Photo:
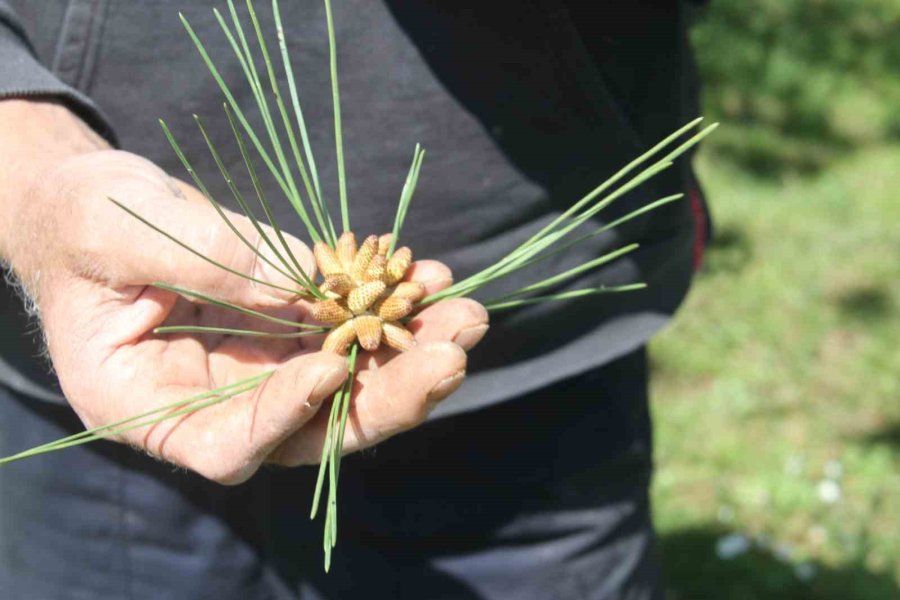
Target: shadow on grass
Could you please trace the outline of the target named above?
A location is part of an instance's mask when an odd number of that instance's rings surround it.
[[[737,125],[710,140],[718,153],[761,178],[776,178],[787,173],[813,173],[827,167],[830,159],[861,144],[896,139],[900,129],[896,109],[900,87],[894,84],[900,71],[900,38],[895,34],[900,12],[898,3],[879,0],[820,0],[811,11],[809,0],[775,0],[768,2],[747,2],[743,0],[715,0],[702,12],[692,35],[704,90],[705,111],[727,123]]]
[[[870,322],[888,317],[894,310],[893,302],[889,292],[883,288],[869,285],[854,288],[843,292],[836,298],[836,303],[841,315],[857,321]]]
[[[873,446],[886,446],[896,452],[900,452],[900,421],[896,421],[885,425],[873,431],[866,434],[859,439],[863,444]]]
[[[838,158],[847,154],[854,147],[837,141],[818,138],[796,138],[771,129],[763,123],[750,126],[732,125],[717,139],[709,141],[711,151],[718,158],[733,164],[761,180],[777,181],[789,174],[804,176],[814,176],[828,167]]]
[[[716,525],[674,531],[660,535],[660,544],[666,580],[667,600],[761,600],[780,599],[805,600],[886,600],[900,597],[900,589],[894,576],[889,573],[874,573],[861,564],[851,564],[838,567],[830,567],[818,562],[799,563],[780,556],[771,550],[751,546],[747,551],[729,559],[720,559],[716,553],[716,542],[727,533]]]
[[[739,273],[752,261],[754,254],[753,245],[749,235],[745,231],[734,225],[724,225],[716,227],[713,237],[708,248],[702,273],[706,275],[717,275],[721,274],[732,275]]]

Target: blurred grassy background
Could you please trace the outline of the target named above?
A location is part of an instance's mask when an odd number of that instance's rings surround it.
[[[705,114],[724,123],[703,149],[697,165],[712,206],[717,233],[698,282],[674,324],[652,346],[658,471],[653,492],[671,599],[900,599],[900,312],[900,0],[713,0],[692,34],[705,84]]]

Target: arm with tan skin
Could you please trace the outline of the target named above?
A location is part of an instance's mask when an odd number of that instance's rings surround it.
[[[106,198],[112,197],[199,250],[235,270],[286,287],[291,283],[264,263],[232,234],[197,190],[170,177],[145,158],[112,149],[66,108],[53,102],[11,99],[0,101],[0,252],[37,303],[51,358],[66,397],[87,427],[119,420],[274,368],[276,373],[257,389],[185,417],[129,432],[121,440],[218,482],[232,484],[247,480],[264,462],[292,465],[318,463],[329,415],[319,408],[347,379],[347,359],[310,348],[295,339],[278,340],[219,336],[157,336],[151,331],[160,324],[213,325],[244,329],[258,327],[260,322],[213,306],[196,304],[148,284],[162,281],[300,321],[305,316],[305,304],[291,302],[289,294],[227,273],[192,255],[126,214]],[[472,300],[460,299],[437,303],[416,316],[411,325],[419,344],[401,356],[361,356],[344,452],[365,447],[422,422],[431,408],[457,388],[464,378],[467,350],[480,340],[487,328],[487,312]],[[419,261],[410,274],[432,292],[450,284],[451,276],[446,266],[433,261]],[[315,266],[308,247],[291,237],[293,251],[311,274]],[[251,242],[259,237],[247,219],[231,214],[234,222]]]

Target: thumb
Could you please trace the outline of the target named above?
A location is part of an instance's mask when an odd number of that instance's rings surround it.
[[[207,207],[193,206],[191,211],[184,211],[172,228],[177,233],[171,236],[176,240],[152,267],[150,274],[156,277],[165,277],[164,281],[244,306],[279,305],[295,299],[304,289],[304,281],[315,280],[315,261],[308,246],[290,234],[275,230],[223,208],[220,213],[213,214]]]
[[[244,306],[278,305],[295,297],[303,288],[299,280],[315,278],[315,262],[308,246],[288,233],[277,234],[271,227],[259,224],[259,229],[246,217],[223,208],[221,214],[193,188],[181,186],[189,198],[185,199],[167,194],[144,198],[136,208],[117,202],[139,218],[117,232],[118,242],[125,251],[121,254],[123,265],[135,285],[161,282],[195,291]],[[203,200],[198,202],[192,195],[198,196]]]

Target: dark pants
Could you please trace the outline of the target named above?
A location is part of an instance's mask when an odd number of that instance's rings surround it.
[[[264,470],[246,484],[232,488],[220,487],[114,443],[101,442],[27,460],[0,468],[0,596],[3,600],[110,599],[267,599],[271,598],[386,599],[659,599],[661,595],[647,495],[651,464],[645,354],[641,350],[593,372],[502,405],[431,423],[343,461],[339,506],[339,539],[330,575],[322,572],[321,523],[307,518],[315,469]],[[0,451],[5,455],[80,430],[70,410],[21,398],[0,387]]]

